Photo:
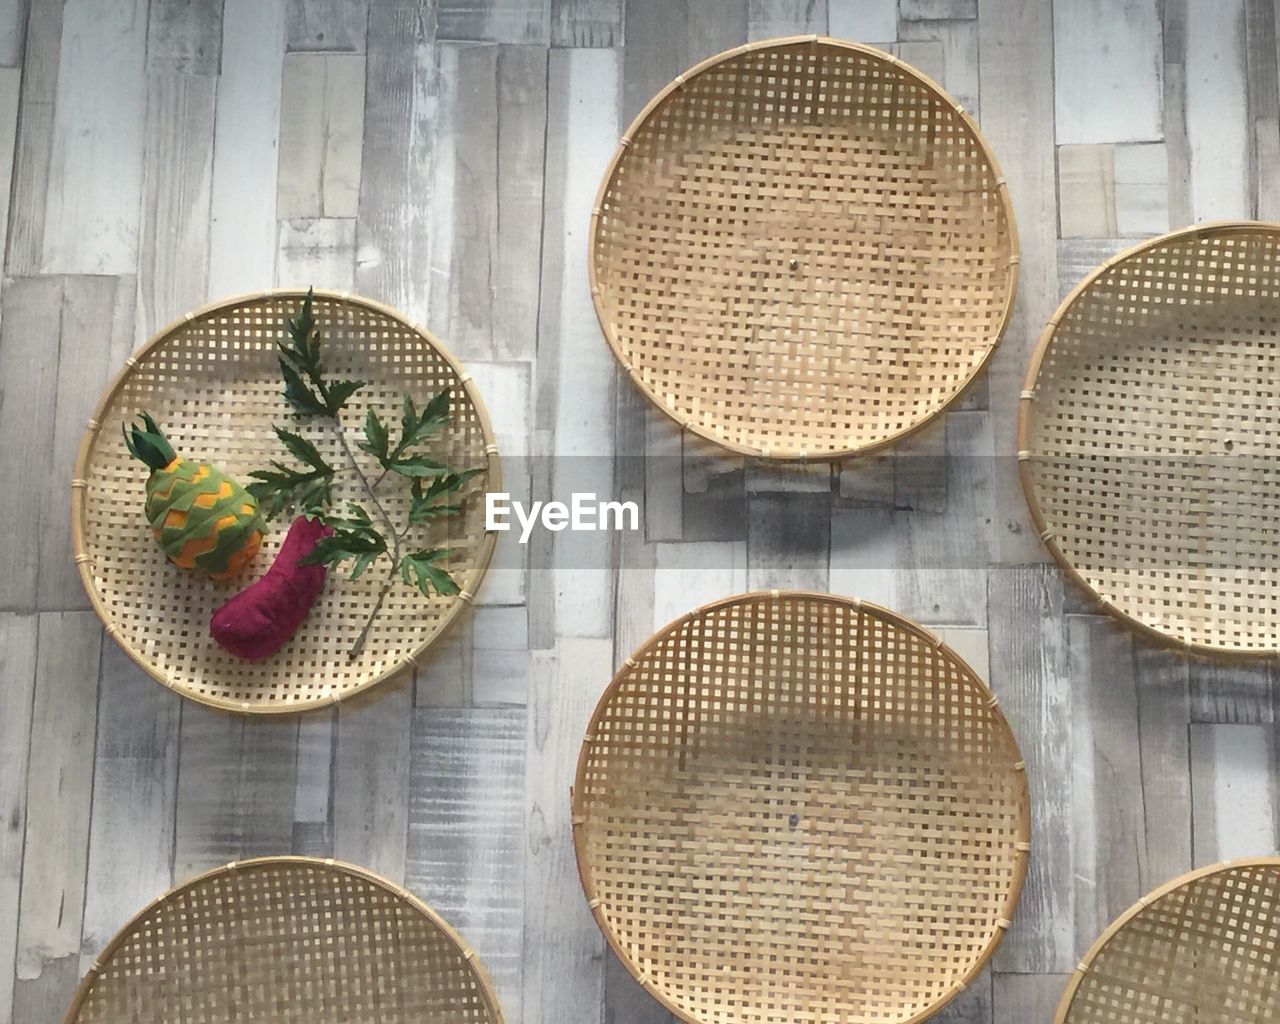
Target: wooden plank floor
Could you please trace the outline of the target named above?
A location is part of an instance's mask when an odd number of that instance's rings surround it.
[[[1280,114],[1274,0],[307,0],[0,0],[0,226],[5,242],[0,324],[0,509],[9,536],[0,548],[0,1024],[57,1022],[82,970],[130,913],[174,882],[229,859],[290,851],[355,860],[408,885],[454,920],[492,969],[510,1022],[670,1022],[612,958],[582,904],[569,844],[567,785],[585,719],[612,670],[652,629],[700,602],[750,587],[822,587],[891,604],[935,627],[989,676],[1023,744],[1036,802],[1035,858],[1019,914],[992,968],[940,1018],[953,1024],[1047,1024],[1065,978],[1104,924],[1146,890],[1199,863],[1275,851],[1280,820],[1280,666],[1218,667],[1161,650],[1091,609],[1048,559],[1027,522],[1013,462],[1012,419],[1030,345],[1058,300],[1091,266],[1136,239],[1199,218],[1275,216],[1280,207]],[[234,719],[185,703],[145,678],[102,634],[71,571],[65,498],[78,432],[106,378],[151,331],[204,301],[265,286],[309,284],[362,291],[431,326],[465,359],[493,408],[504,454],[585,457],[510,463],[513,491],[542,497],[583,486],[643,502],[644,534],[504,541],[476,608],[414,673],[338,709],[292,720]],[[598,178],[620,132],[658,87],[702,57],[753,38],[825,31],[881,45],[930,71],[979,114],[1012,188],[1022,243],[1022,287],[1011,329],[988,375],[949,418],[891,454],[837,467],[782,471],[720,456],[653,413],[617,372],[594,323],[585,274],[585,230]]]

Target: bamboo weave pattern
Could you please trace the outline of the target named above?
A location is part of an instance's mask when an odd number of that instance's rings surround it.
[[[575,844],[586,893],[604,933],[643,984],[684,1020],[701,1024],[761,1024],[780,1021],[882,1024],[921,1020],[955,995],[990,957],[1016,904],[1026,864],[1029,818],[1026,781],[1015,740],[989,691],[967,666],[923,630],[882,609],[816,593],[751,594],[708,606],[668,626],[630,658],[597,706],[580,757],[574,797]]]
[[[1016,245],[1006,187],[975,125],[947,95],[912,69],[878,50],[808,37],[752,44],[711,59],[661,94],[633,124],[602,185],[591,245],[594,299],[604,333],[619,359],[648,396],[681,424],[739,452],[785,458],[822,458],[876,448],[928,421],[954,399],[985,362],[1001,335],[1014,294]]]

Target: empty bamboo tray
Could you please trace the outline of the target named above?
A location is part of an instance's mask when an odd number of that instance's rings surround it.
[[[1021,404],[1019,443],[1022,481],[1036,525],[1054,556],[1107,610],[1169,641],[1205,651],[1264,654],[1280,650],[1280,389],[1280,225],[1224,223],[1180,231],[1137,245],[1094,270],[1067,298],[1048,323],[1032,360]]]
[[[483,969],[457,933],[433,911],[402,888],[358,867],[301,857],[275,857],[233,863],[200,876],[171,891],[138,914],[109,943],[80,984],[63,1024],[233,1024],[257,1020],[277,1024],[503,1024],[499,1006]]]
[[[1178,878],[1146,897],[1112,924],[1093,946],[1069,982],[1054,1020],[1056,1024],[1271,1024],[1280,1019],[1280,857],[1215,865]]]
[[[490,423],[474,383],[438,341],[385,306],[348,295],[316,292],[313,312],[323,335],[326,373],[367,382],[341,414],[353,450],[370,406],[398,429],[401,391],[410,391],[419,407],[446,388],[451,396],[450,422],[441,437],[421,451],[455,467],[488,467],[467,485],[465,512],[410,538],[426,546],[450,548],[449,569],[464,593],[455,597],[426,596],[399,580],[388,593],[359,658],[346,654],[376,602],[387,568],[381,562],[353,583],[335,570],[307,619],[284,647],[266,662],[244,662],[223,651],[209,636],[209,617],[227,598],[268,570],[288,527],[287,515],[269,525],[262,550],[239,580],[220,585],[168,565],[142,512],[148,469],[130,456],[121,438],[121,425],[143,410],[151,411],[179,454],[216,463],[241,482],[274,459],[293,462],[274,434],[273,423],[305,434],[333,467],[346,466],[343,450],[331,429],[293,416],[283,397],[275,346],[306,293],[277,290],[208,306],[165,328],[131,359],[101,400],[82,442],[73,480],[73,543],[82,581],[108,632],[145,671],[182,695],[213,706],[245,712],[291,712],[344,699],[411,665],[475,594],[492,554],[494,535],[486,533],[481,491],[500,487],[500,471]],[[378,495],[398,523],[407,514],[408,486],[383,486]],[[341,499],[364,497],[350,473],[334,489]],[[373,473],[374,459],[356,451]]]
[[[1017,744],[989,689],[966,664],[935,637],[892,612],[843,598],[800,592],[772,592],[733,597],[703,607],[668,625],[627,660],[595,708],[580,754],[573,794],[574,845],[588,903],[610,944],[640,983],[683,1021],[705,1024],[805,1021],[811,1024],[901,1024],[923,1020],[957,995],[994,953],[1017,903],[1027,864],[1030,825],[1027,783]]]
[[[1017,245],[1007,185],[974,122],[938,85],[896,58],[871,48],[818,36],[756,42],[710,58],[678,78],[653,100],[630,126],[603,180],[591,226],[591,285],[597,313],[609,345],[640,389],[679,424],[735,452],[779,459],[822,459],[874,450],[922,426],[952,403],[980,371],[1001,337],[1017,286]]]

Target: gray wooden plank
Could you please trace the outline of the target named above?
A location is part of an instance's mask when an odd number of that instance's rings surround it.
[[[745,462],[744,458],[731,456],[710,442],[692,433],[686,433],[683,439],[682,470],[684,493],[682,500],[682,537],[688,541],[746,540]]]
[[[149,0],[66,0],[63,12],[60,58],[53,123],[53,140],[46,205],[41,270],[47,273],[133,273],[137,262],[143,167],[146,100],[145,63]]]
[[[550,0],[441,0],[437,0],[438,36],[441,40],[473,41],[506,43],[547,43],[549,36]]]
[[[1135,636],[1134,643],[1139,709],[1138,739],[1141,751],[1141,773],[1144,802],[1145,847],[1140,852],[1140,875],[1144,893],[1192,869],[1191,831],[1192,809],[1188,723],[1190,719],[1187,659],[1181,654]]]
[[[284,57],[281,90],[279,164],[277,183],[276,213],[280,220],[317,217],[354,218],[358,211],[366,68],[364,55],[292,53]]]
[[[872,602],[891,609],[897,609],[897,546],[892,513],[886,508],[838,509],[831,518],[830,590],[834,593]]]
[[[542,188],[547,110],[547,52],[543,47],[441,45],[440,50],[441,93],[438,126],[430,327],[463,359],[529,360],[537,346],[539,267],[542,238]]]
[[[181,725],[174,853],[174,883],[180,883],[201,872],[234,860],[278,854],[291,849],[297,775],[298,719],[238,715],[190,704],[184,706]]]
[[[946,480],[946,511],[924,508],[900,510],[894,519],[897,576],[895,592],[897,610],[927,624],[987,626],[987,567],[991,560],[994,507],[993,482],[994,444],[990,414],[983,412],[956,412],[945,419],[947,461],[935,471]]]
[[[993,1006],[993,980],[992,971],[988,967],[973,980],[965,990],[950,1003],[930,1019],[935,1024],[992,1024],[994,1011]]]
[[[1273,0],[1245,0],[1245,24],[1248,106],[1253,128],[1251,176],[1253,216],[1259,219],[1274,220],[1280,217],[1280,71],[1278,67],[1278,40],[1276,28],[1276,6]]]
[[[1229,725],[1193,723],[1190,732],[1192,795],[1193,858],[1196,867],[1232,860],[1273,854],[1277,846],[1276,821],[1277,782],[1273,774],[1274,761],[1272,749],[1274,730],[1269,725]]]
[[[832,37],[853,41],[876,44],[896,42],[899,27],[897,0],[828,0],[829,10],[829,30]]]
[[[903,21],[898,27],[898,37],[905,43],[911,41],[936,41],[941,45],[943,70],[940,82],[965,109],[976,118],[980,118],[980,99],[978,57],[978,26],[976,20],[931,20],[927,21]],[[910,59],[904,54],[899,54],[905,59]]]
[[[326,858],[333,856],[333,784],[335,753],[336,713],[330,709],[307,713],[299,719],[291,853]]]
[[[1133,244],[1130,240],[1112,239],[1062,239],[1057,246],[1058,290],[1060,299],[1064,299],[1087,275],[1107,260]]]
[[[901,0],[899,7],[900,18],[907,21],[966,19],[976,19],[978,15],[978,0]]]
[[[473,612],[461,616],[449,629],[418,661],[415,673],[413,703],[415,707],[455,708],[472,704],[472,678],[475,647],[474,626],[476,620]]]
[[[0,67],[19,68],[22,62],[29,12],[30,0],[9,0],[0,7]]]
[[[1164,61],[1164,90],[1163,117],[1169,179],[1169,216],[1171,225],[1185,225],[1191,222],[1190,144],[1186,120],[1186,44],[1188,0],[1163,0],[1162,17]]]
[[[21,67],[0,67],[0,240],[7,237],[10,207],[12,200],[11,192],[17,148],[17,136],[22,74]]]
[[[1193,2],[1187,8],[1185,73],[1187,134],[1190,150],[1190,183],[1191,215],[1196,221],[1248,217],[1251,211],[1249,156],[1252,134],[1248,119],[1243,0],[1224,0],[1214,3]]]
[[[37,615],[0,612],[0,924],[0,1024],[15,1024],[12,1013],[17,947],[18,916],[27,815],[28,764],[37,659]]]
[[[430,264],[429,217],[433,192],[436,70],[434,8],[412,0],[370,0],[367,38],[366,91],[357,238],[358,244],[357,291],[392,305],[416,321],[427,321],[429,284],[422,270]]]
[[[272,281],[277,247],[276,203],[280,100],[285,28],[285,0],[225,0],[222,70],[218,85],[210,221],[208,293],[215,298],[262,290]]]
[[[639,984],[612,950],[608,949],[605,954],[603,1024],[675,1024],[676,1018]]]
[[[686,0],[624,0],[626,41],[622,54],[620,125],[628,126],[659,90],[703,56],[688,51],[688,21],[690,13]],[[742,25],[744,42],[746,35],[746,2],[742,6]]]
[[[22,387],[5,387],[4,401],[0,403],[0,436],[46,438],[53,432],[57,374],[57,354],[48,350],[60,340],[64,279],[57,277],[14,279],[3,288],[3,312],[0,316],[0,381],[22,381]],[[19,486],[0,489],[0,515],[10,526],[7,544],[0,546],[0,608],[28,610],[36,608],[38,588],[37,575],[41,542],[40,511],[45,498],[45,486]],[[24,479],[29,469],[29,454],[21,445],[8,444],[0,452],[0,469],[8,479]]]
[[[287,49],[291,52],[318,52],[363,53],[365,49],[369,10],[368,0],[289,0],[286,27]]]
[[[221,63],[223,0],[150,0],[147,42],[147,71],[152,74],[173,72],[185,74],[214,75],[219,72]]]
[[[114,642],[105,642],[102,650],[96,748],[94,765],[84,918],[80,943],[80,973],[84,973],[109,940],[139,909],[171,887],[179,736],[183,699],[144,674]]]
[[[893,451],[893,506],[898,510],[925,512],[942,512],[947,508],[949,488],[947,464],[948,435],[951,429],[947,417],[941,417],[930,423],[917,433],[895,444]]]
[[[810,33],[822,35],[828,34],[828,21],[827,0],[750,0],[748,20],[748,39],[756,40]]]
[[[621,536],[617,548],[618,555],[617,578],[615,586],[616,603],[614,613],[614,663],[619,664],[636,650],[652,633],[656,593],[657,545],[647,542],[642,531],[628,531]],[[623,491],[621,500],[639,500],[643,497],[638,491]]]
[[[989,371],[992,426],[996,439],[995,492],[995,560],[1002,563],[1044,562],[1050,558],[1032,525],[1017,473],[1015,431],[1017,407],[1029,354],[1044,323],[1057,304],[1056,231],[1056,186],[1053,127],[1054,114],[1052,6],[1049,0],[979,0],[979,72],[983,114],[982,130],[1000,161],[1013,202],[1020,245],[1019,285],[1013,315]]]
[[[621,46],[623,41],[623,0],[551,0],[550,43],[556,47],[608,47]]]
[[[990,574],[989,632],[991,684],[1014,731],[1024,759],[1036,820],[1027,877],[1014,923],[994,959],[996,971],[1061,972],[1075,968],[1071,846],[1061,838],[1071,834],[1071,793],[1062,780],[1070,778],[1073,753],[1070,680],[1062,605],[1062,580],[1057,568],[1044,565],[994,566]]]
[[[398,883],[405,877],[409,795],[408,788],[412,718],[412,689],[408,678],[383,682],[370,693],[338,706],[333,805],[334,856],[366,867]]]
[[[280,221],[280,226],[275,281],[281,287],[307,287],[326,288],[341,291],[353,291],[355,282],[357,221],[353,218],[312,218]]]
[[[668,541],[681,539],[684,531],[684,509],[683,442],[682,431],[671,419],[647,408],[644,417],[644,500],[642,506],[646,538],[652,541]],[[633,388],[629,381],[620,380],[618,386],[622,388]]]
[[[83,431],[101,391],[116,368],[116,356],[133,327],[130,319],[116,319],[116,311],[126,299],[120,292],[133,290],[132,280],[101,276],[73,276],[63,279],[61,305],[47,311],[57,318],[56,334],[39,340],[42,345],[57,343],[57,386],[52,409],[53,420],[47,442],[49,450],[48,472],[28,488],[39,495],[38,546],[39,573],[37,600],[42,609],[85,608],[89,606],[74,562],[70,555],[70,514],[69,485]]]
[[[1057,143],[1066,144],[1159,141],[1162,136],[1161,114],[1163,57],[1157,0],[1057,0],[1053,5]]]
[[[16,1021],[55,1019],[67,1003],[79,974],[80,939],[84,908],[102,631],[97,617],[91,612],[50,612],[39,617],[36,672],[26,796],[27,816],[17,931],[17,957],[13,1015]]]
[[[473,635],[471,701],[475,706],[522,706],[527,704],[529,683],[528,644],[528,611],[524,605],[508,607],[495,606],[476,608]]]
[[[209,253],[217,79],[208,75],[154,74],[148,77],[146,150],[144,162],[142,208],[138,271],[140,330],[148,338],[169,322],[207,302],[209,283]]]
[[[1230,724],[1259,724],[1272,722],[1272,689],[1276,682],[1276,663],[1272,660],[1231,661],[1196,659],[1189,663],[1191,690],[1191,722]]]
[[[20,130],[16,139],[6,252],[6,272],[12,275],[37,273],[40,268],[44,246],[46,203],[52,154],[54,110],[60,61],[63,8],[62,1],[36,3],[27,22],[19,107]]]
[[[1170,228],[1169,203],[1169,161],[1166,145],[1162,144],[1130,144],[1116,145],[1114,154],[1116,227],[1121,236],[1145,236],[1167,232]]]
[[[997,974],[993,978],[993,1017],[995,1024],[1028,1024],[1051,1021],[1069,978],[1067,974],[1032,973],[1022,974]]]
[[[601,1020],[605,942],[583,899],[573,848],[569,788],[581,743],[593,706],[613,673],[612,642],[600,639],[564,638],[552,652],[539,652],[533,656],[525,777],[526,819],[524,870],[524,892],[537,895],[525,905],[522,998],[524,1024],[559,1024],[563,1020],[584,1021]]]
[[[831,495],[779,492],[754,494],[748,497],[748,531],[746,547],[747,586],[750,590],[773,589],[794,589],[826,591],[829,584]]]
[[[706,58],[745,43],[748,36],[748,0],[689,0],[684,25],[686,30],[684,55],[686,66],[690,67]],[[631,7],[629,3],[627,15],[628,32],[631,22]],[[627,46],[632,45],[628,35]]]
[[[1089,144],[1085,145],[1062,145],[1058,149],[1059,187],[1059,233],[1064,238],[1109,238],[1117,236],[1115,148],[1112,144]]]
[[[654,591],[652,633],[701,605],[740,593],[748,589],[747,548],[745,542],[700,542],[702,543],[655,544]],[[624,652],[629,655],[638,643]]]
[[[445,917],[474,949],[494,983],[505,1015],[513,1020],[521,1020],[524,898],[517,883],[524,861],[526,713],[524,708],[422,709],[413,713],[406,885]]]

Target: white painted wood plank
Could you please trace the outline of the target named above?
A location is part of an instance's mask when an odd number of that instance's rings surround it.
[[[968,664],[984,682],[990,680],[989,631],[983,628],[946,626],[937,628],[934,632],[950,647],[952,651]]]
[[[276,214],[281,220],[318,217],[349,218],[357,215],[359,195],[366,67],[363,55],[343,54],[290,54],[284,57],[281,90],[280,125],[280,153],[277,185]]]
[[[871,602],[890,609],[897,608],[897,553],[896,538],[891,511],[883,508],[836,510],[831,519],[830,588],[833,593]]]
[[[437,0],[438,39],[450,40],[507,43],[547,43],[549,34],[550,0],[448,0]]]
[[[1108,259],[1134,244],[1131,240],[1113,239],[1064,239],[1057,244],[1058,289],[1059,299],[1063,299],[1091,272]]]
[[[0,612],[0,920],[6,923],[0,931],[0,1024],[14,1024],[12,1013],[17,947],[17,925],[27,816],[28,762],[37,657],[37,615]]]
[[[1115,168],[1115,147],[1109,144],[1067,145],[1058,147],[1059,185],[1059,233],[1064,238],[1110,238],[1117,235]]]
[[[1217,2],[1192,2],[1187,7],[1186,46],[1186,121],[1190,153],[1190,210],[1195,221],[1248,217],[1252,209],[1249,181],[1249,159],[1251,130],[1248,122],[1243,0],[1221,0]]]
[[[171,886],[179,738],[182,698],[145,675],[114,642],[106,641],[102,649],[99,705],[84,919],[80,947],[80,969],[82,973],[129,918]]]
[[[1156,0],[1058,0],[1053,4],[1057,143],[1069,144],[1159,141],[1162,137],[1162,62],[1160,18]]]
[[[334,776],[334,856],[364,866],[396,882],[404,881],[408,819],[412,687],[408,678],[386,681],[365,697],[339,705]]]
[[[474,628],[475,614],[464,614],[419,660],[414,674],[413,707],[454,708],[468,706],[472,703],[472,676],[475,647]]]
[[[827,0],[749,0],[748,39],[756,40],[810,33],[824,35],[828,34],[828,21]]]
[[[1019,286],[1013,315],[989,369],[990,407],[997,454],[994,479],[995,531],[994,560],[1003,563],[1045,562],[1050,558],[1033,527],[1017,473],[1015,431],[1018,402],[1029,354],[1046,320],[1057,305],[1056,232],[1056,180],[1054,162],[1054,119],[1052,5],[1050,0],[979,0],[979,64],[984,134],[999,159],[1012,196],[1020,246]]]
[[[1273,854],[1277,844],[1275,806],[1277,787],[1273,772],[1273,731],[1270,725],[1218,725],[1197,723],[1191,726],[1191,764],[1193,807],[1193,858],[1197,867],[1224,861]]]
[[[491,419],[500,455],[504,490],[528,506],[531,485],[531,389],[532,367],[529,362],[497,363],[469,361],[466,365],[472,374]],[[518,532],[499,533],[494,555],[476,598],[477,606],[523,605],[526,600],[528,547],[520,544]]]
[[[4,402],[0,402],[0,436],[47,438],[53,432],[57,374],[56,346],[60,338],[64,280],[54,277],[9,280],[3,290],[3,313],[0,317],[0,381],[22,381],[21,387],[5,386]],[[0,546],[0,607],[23,610],[35,609],[38,591],[37,576],[41,543],[40,509],[45,497],[46,487],[18,486],[0,488],[0,519],[9,524],[7,542]],[[11,481],[26,478],[30,470],[29,454],[21,445],[7,444],[0,451],[0,472]]]
[[[621,46],[623,39],[623,0],[551,0],[551,45],[557,47],[608,47]]]
[[[702,543],[655,544],[655,564],[652,632],[704,604],[744,592],[747,588],[746,544],[741,542],[700,542]],[[619,653],[630,654],[631,649]]]
[[[179,73],[191,75],[216,75],[219,71],[221,59],[223,0],[150,0],[147,40],[147,73]]]
[[[132,273],[137,263],[146,102],[145,70],[148,0],[66,0],[63,12],[60,60],[41,268],[46,273]]]
[[[904,44],[910,41],[936,41],[943,47],[941,85],[976,119],[980,119],[979,63],[978,58],[978,25],[976,20],[941,20],[937,21],[902,21],[897,34]]]
[[[331,857],[333,852],[332,804],[336,719],[335,711],[325,709],[304,715],[299,718],[297,759],[291,851],[295,854],[318,857]]]
[[[62,2],[38,3],[28,19],[19,105],[19,119],[22,129],[17,139],[9,204],[9,229],[6,252],[6,272],[11,275],[39,273],[43,255],[47,197],[53,141],[54,112],[60,59],[63,7]]]
[[[415,711],[412,744],[406,885],[455,926],[475,951],[495,985],[505,1016],[520,1021],[524,909],[520,889],[509,884],[522,873],[524,862],[526,719],[525,709],[428,709]]]
[[[547,55],[543,49],[525,46],[449,45],[439,47],[441,91],[438,113],[437,186],[433,201],[433,222],[430,326],[463,359],[532,359],[536,346],[542,219],[542,187],[547,109]]]
[[[17,923],[17,957],[14,1017],[19,1021],[39,1019],[38,1010],[70,997],[69,987],[78,974],[92,788],[101,634],[98,618],[91,612],[53,612],[40,615],[38,626],[37,661],[27,784],[27,823],[23,854],[22,888]]]
[[[1167,150],[1164,144],[1143,144],[1139,145],[1119,145],[1115,147],[1115,190],[1116,224],[1119,233],[1124,236],[1144,236],[1164,233],[1170,229],[1169,202],[1169,170]]]
[[[875,43],[890,43],[896,41],[898,29],[898,13],[896,0],[828,0],[829,10],[829,30],[832,37],[858,42]]]
[[[370,0],[366,73],[365,140],[362,152],[359,210],[357,288],[360,293],[386,302],[417,322],[428,323],[429,275],[423,271],[430,266],[429,218],[434,190],[434,161],[436,73],[435,18],[418,0]]]
[[[214,132],[217,78],[205,75],[165,74],[148,76],[146,150],[144,164],[141,233],[138,273],[140,332],[148,338],[169,323],[208,300],[209,250],[214,148]]]
[[[287,15],[287,47],[289,51],[313,52],[362,53],[365,49],[369,7],[368,0],[290,0]]]
[[[280,287],[312,287],[346,291],[354,291],[357,224],[355,218],[316,218],[280,221],[279,248],[275,280]]]
[[[1071,834],[1071,768],[1073,755],[1070,682],[1062,604],[1062,583],[1059,571],[1048,565],[992,567],[990,579],[989,625],[991,686],[1000,700],[1023,754],[1036,820],[1027,877],[1013,925],[994,957],[997,972],[1067,972],[1075,967],[1072,847],[1061,838]]]
[[[212,299],[262,290],[272,282],[277,250],[276,200],[281,81],[285,30],[285,0],[225,0],[222,71],[218,86],[212,187],[208,291]]]
[[[125,297],[120,293],[133,290],[132,280],[101,276],[74,276],[63,279],[61,306],[48,312],[57,315],[58,379],[52,412],[56,413],[46,442],[49,446],[48,471],[26,488],[39,496],[39,577],[37,599],[42,609],[88,608],[88,604],[70,549],[70,515],[69,486],[84,428],[104,386],[117,368],[115,358],[124,338],[133,332],[129,320],[117,320],[115,314]],[[40,343],[47,346],[54,338],[47,335]]]
[[[529,675],[528,646],[528,613],[524,606],[508,607],[482,607],[476,609],[473,634],[472,675],[472,703],[477,706],[494,705],[525,705],[528,701]]]
[[[30,0],[6,0],[0,7],[0,67],[17,68],[21,66],[25,40]]]
[[[534,654],[526,763],[526,818],[524,892],[537,895],[525,904],[523,959],[523,1024],[559,1024],[567,1020],[588,1022],[601,1019],[605,943],[582,895],[572,841],[569,789],[581,743],[593,707],[613,673],[612,646],[608,640],[564,638],[554,652]]]
[[[297,775],[298,719],[229,714],[189,703],[182,709],[174,853],[174,881],[176,885],[203,871],[234,860],[282,853],[291,848]]]

